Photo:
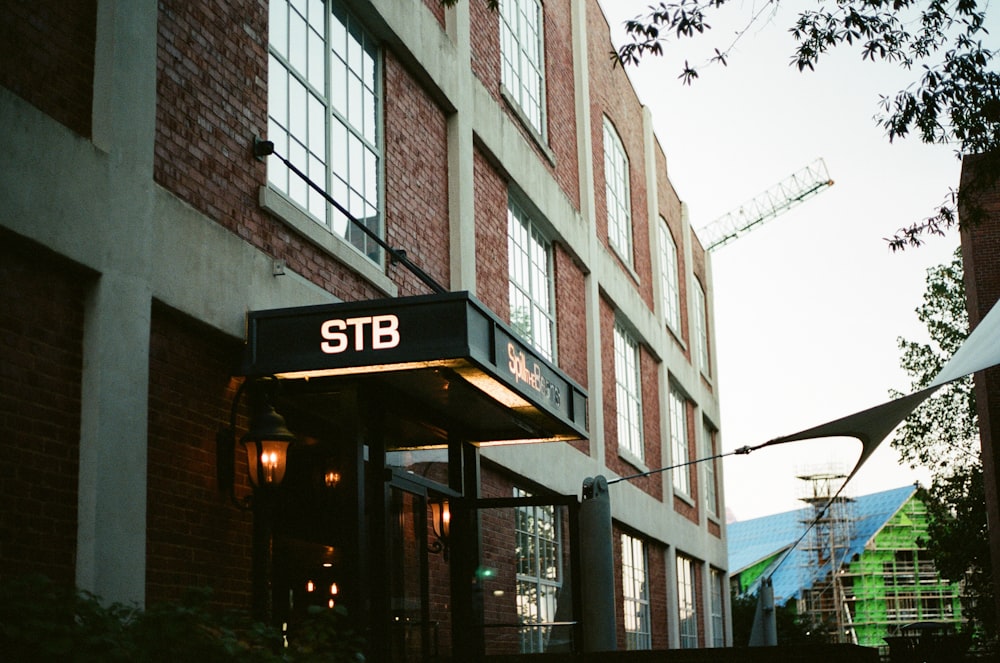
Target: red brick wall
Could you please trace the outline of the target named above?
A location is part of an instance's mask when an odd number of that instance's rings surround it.
[[[239,354],[240,344],[160,306],[154,306],[150,344],[150,368],[147,509],[147,599],[150,603],[179,598],[188,587],[213,587],[215,600],[219,605],[247,609],[250,604],[252,514],[236,509],[216,485],[216,431],[228,423],[231,405],[238,382],[230,377],[232,367]],[[246,495],[246,461],[238,457],[236,469],[237,490]]]
[[[424,0],[425,5],[434,15],[443,29],[445,26],[445,9],[441,0]]]
[[[586,299],[586,289],[584,275],[579,266],[557,241],[553,246],[555,281],[555,295],[559,359],[558,363],[561,369],[574,380],[586,388],[588,375],[587,354]]]
[[[680,470],[688,472],[688,480],[691,486],[691,498],[694,502],[694,506],[689,502],[674,495],[674,510],[695,524],[701,517],[701,501],[699,497],[701,493],[701,485],[698,479],[698,464],[688,465],[686,469]],[[685,400],[684,405],[686,412],[687,428],[688,458],[693,459],[698,458],[697,430],[695,426],[694,415],[694,407],[691,401]]]
[[[502,319],[509,320],[507,212],[507,183],[478,148],[474,156],[474,168],[477,298]]]
[[[607,55],[613,50],[607,22],[596,3],[588,3],[588,23],[591,114],[591,136],[593,147],[593,161],[596,223],[599,237],[608,246],[608,227],[603,144],[604,118],[609,118],[617,133],[625,150],[629,165],[633,246],[632,267],[639,280],[633,279],[636,288],[645,303],[652,309],[653,303],[651,260],[649,242],[642,113],[642,107],[626,74],[620,67],[613,67]]]
[[[570,377],[586,389],[588,382],[586,307],[586,290],[584,274],[572,258],[557,241],[553,246],[554,261],[558,359],[558,365]],[[578,450],[589,454],[589,442],[584,440],[570,442]],[[590,401],[590,407],[594,406],[594,401]]]
[[[3,3],[4,37],[0,41],[0,83],[51,117],[82,136],[89,137],[91,132],[96,21],[96,0],[78,0],[72,3],[61,0],[10,0]]]
[[[449,231],[447,125],[443,112],[405,70],[393,54],[387,52],[385,58],[385,137],[386,217],[387,241],[391,246],[405,249],[408,257],[445,288],[449,288],[450,244]],[[428,288],[402,266],[389,267],[389,274],[400,286],[400,295],[429,293]]]
[[[667,584],[668,572],[666,562],[666,546],[656,541],[646,540],[649,574],[649,582],[652,649],[667,649],[669,645],[668,612],[668,602],[670,598],[667,591]]]
[[[0,456],[0,504],[0,579],[28,573],[43,573],[60,584],[72,585],[75,581],[82,365],[82,343],[87,280],[81,271],[50,256],[47,251],[0,230],[0,291],[5,295],[0,311]]]
[[[251,156],[253,137],[267,133],[267,6],[255,0],[240,0],[226,4],[191,3],[169,0],[160,3],[158,22],[157,90],[158,96],[154,168],[154,181],[268,255],[285,260],[289,268],[346,301],[383,297],[380,292],[259,207],[258,189],[267,182],[265,165]],[[439,194],[446,182],[441,158],[445,148],[441,134],[442,118],[413,87],[390,55],[387,59],[385,134],[400,137],[400,126],[413,135],[386,147],[387,208],[401,227],[389,228],[389,239],[421,236],[417,246],[405,246],[409,254],[427,251],[427,260],[437,260],[441,251],[447,252],[447,244],[441,246],[439,225],[448,223],[437,211],[447,201]],[[390,267],[390,277],[403,280],[401,290],[408,295],[416,288],[407,272]],[[424,264],[420,267],[446,282],[446,265]],[[392,95],[400,95],[415,108],[395,107]],[[434,220],[403,212],[406,204],[424,214],[434,214]],[[409,188],[397,195],[391,188],[398,182]],[[422,192],[415,200],[404,198],[416,191]],[[403,150],[401,157],[392,153],[393,148]],[[436,229],[427,233],[428,222]]]
[[[572,44],[572,0],[546,0],[543,5],[545,71],[544,75],[545,103],[544,120],[548,134],[546,144],[552,159],[539,147],[537,140],[503,97],[500,48],[500,19],[498,11],[489,9],[487,2],[472,0],[470,4],[471,39],[471,61],[472,71],[521,132],[526,143],[535,151],[540,161],[551,173],[575,208],[579,209],[579,189],[575,102],[575,86]]]
[[[489,9],[486,2],[473,0],[469,2],[470,16],[471,58],[472,72],[482,83],[495,99],[500,100],[501,66],[499,29],[500,23],[499,13]]]
[[[661,437],[660,404],[661,400],[659,391],[658,374],[659,365],[645,346],[640,345],[640,374],[642,395],[643,439],[646,466],[651,469],[661,468],[663,464]],[[630,481],[658,500],[663,500],[663,475],[658,474]]]
[[[979,205],[986,215],[975,227],[969,227],[966,220],[970,215],[967,210],[960,210],[964,225],[961,237],[965,282],[970,328],[974,329],[1000,298],[1000,194],[1000,183],[994,182],[977,193]],[[1000,523],[1000,455],[997,451],[996,441],[1000,439],[1000,368],[995,367],[975,374],[975,386],[988,521],[992,523]],[[961,184],[962,189],[971,189],[977,176],[976,167],[984,157],[966,156],[963,161]],[[989,534],[993,569],[1000,569],[1000,527],[991,527]],[[994,588],[996,607],[1000,612],[1000,573],[994,573]],[[991,156],[993,168],[997,165],[995,158]]]

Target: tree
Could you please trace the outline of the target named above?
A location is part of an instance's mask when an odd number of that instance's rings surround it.
[[[966,377],[943,387],[916,409],[897,431],[890,443],[912,467],[925,467],[931,471],[931,485],[918,491],[927,508],[930,518],[926,545],[940,572],[948,580],[965,582],[965,594],[974,600],[966,606],[967,615],[988,636],[995,637],[997,625],[992,590],[984,491],[974,393],[971,377]],[[956,250],[952,263],[928,269],[927,285],[922,304],[917,310],[918,319],[926,326],[930,342],[910,341],[900,338],[901,366],[912,379],[911,390],[915,391],[928,385],[969,334],[960,251]]]
[[[981,176],[958,190],[951,188],[941,206],[924,219],[898,231],[888,242],[893,250],[920,245],[925,234],[940,234],[957,224],[959,204],[965,213],[962,223],[976,224],[986,217],[979,199],[1000,174],[1000,74],[991,67],[995,52],[985,47],[982,40],[989,34],[984,25],[989,0],[839,0],[832,2],[813,0],[814,9],[801,9],[789,31],[798,43],[790,63],[801,71],[816,69],[825,54],[838,47],[856,48],[865,61],[887,61],[914,72],[915,82],[893,95],[882,97],[876,121],[885,130],[890,141],[916,134],[923,142],[952,144],[958,154],[985,154]],[[646,13],[626,22],[626,33],[631,39],[611,55],[615,64],[636,65],[647,55],[661,55],[666,41],[703,35],[711,29],[709,21],[730,0],[683,0],[653,4]],[[684,62],[678,77],[690,85],[707,64],[726,64],[737,43],[757,22],[771,19],[780,0],[772,0],[754,9],[745,26],[728,45],[714,48],[714,56],[702,65]]]

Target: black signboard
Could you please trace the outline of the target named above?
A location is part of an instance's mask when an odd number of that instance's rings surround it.
[[[246,376],[280,375],[287,378],[416,369],[453,360],[475,367],[486,377],[508,388],[537,408],[585,435],[587,397],[584,390],[530,347],[519,340],[512,330],[467,292],[453,293],[249,312],[247,347],[242,370]]]

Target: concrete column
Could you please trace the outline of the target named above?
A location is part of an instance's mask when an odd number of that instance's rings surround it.
[[[473,120],[472,116],[474,79],[471,69],[470,14],[468,3],[459,3],[448,11],[447,26],[449,35],[456,44],[459,76],[461,81],[457,88],[458,94],[453,100],[457,110],[449,117],[447,122],[450,241],[450,254],[451,290],[476,292],[476,240],[475,233]]]
[[[80,455],[77,561],[77,585],[110,601],[143,604],[145,593],[147,437],[147,404],[149,371],[150,295],[145,284],[114,274],[104,274],[98,281],[87,303],[85,314]]]
[[[587,15],[587,2],[573,2],[572,7],[572,31],[577,127],[578,177],[580,193],[580,215],[588,230],[588,244],[587,253],[591,261],[585,279],[587,342],[588,388],[591,403],[600,403],[603,388],[600,316],[600,279],[596,270],[601,250],[596,231],[593,155],[591,132],[590,92],[588,50]],[[590,454],[598,467],[605,467],[603,408],[594,406],[590,408]]]
[[[77,559],[77,584],[109,601],[143,604],[145,596],[147,438],[151,296],[150,280],[153,228],[153,151],[156,110],[156,4],[99,0],[97,10],[93,118],[93,144],[108,155],[95,177],[107,194],[92,213],[97,217],[76,219],[94,230],[85,237],[91,261],[100,275],[86,302],[84,328]]]

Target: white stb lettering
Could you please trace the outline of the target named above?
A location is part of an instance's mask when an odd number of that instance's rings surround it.
[[[338,354],[344,352],[350,347],[351,336],[353,332],[353,349],[360,352],[365,350],[366,346],[365,339],[367,326],[371,325],[371,349],[375,350],[390,349],[398,346],[400,342],[400,336],[398,328],[398,317],[391,314],[386,315],[358,317],[343,319],[333,319],[322,322],[320,333],[323,340],[320,345],[321,352],[328,354]]]
[[[347,335],[341,331],[333,331],[346,329],[345,321],[338,319],[324,321],[321,327],[321,337],[326,340],[320,344],[322,352],[329,354],[336,354],[342,352],[346,349],[348,341]]]
[[[400,337],[398,329],[398,320],[397,316],[389,314],[390,315],[373,316],[372,321],[373,326],[372,339],[372,346],[374,350],[387,349],[393,348],[398,346],[400,341]]]

